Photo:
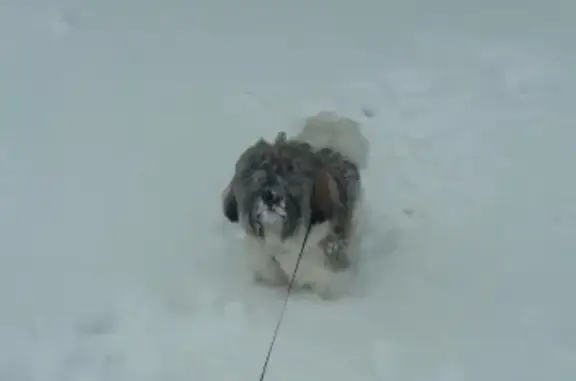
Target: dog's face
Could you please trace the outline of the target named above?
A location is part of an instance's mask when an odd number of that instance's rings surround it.
[[[314,156],[310,154],[306,147],[298,143],[287,142],[282,134],[280,134],[272,145],[262,139],[243,153],[237,162],[235,178],[232,184],[232,191],[235,205],[227,206],[227,215],[237,214],[236,218],[242,222],[245,228],[255,235],[261,237],[273,234],[278,235],[284,240],[293,234],[302,222],[310,218],[310,201],[312,193],[314,180]]]

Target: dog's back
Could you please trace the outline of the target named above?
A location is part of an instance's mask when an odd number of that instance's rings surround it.
[[[368,162],[369,152],[369,142],[361,133],[359,124],[350,118],[338,117],[334,112],[321,112],[314,116],[307,118],[303,128],[296,137],[297,140],[306,142],[312,146],[315,150],[329,149],[342,155],[357,166],[359,170],[366,168]]]

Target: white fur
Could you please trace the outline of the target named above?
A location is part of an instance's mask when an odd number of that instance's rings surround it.
[[[359,124],[353,120],[349,118],[338,117],[335,113],[324,111],[307,119],[302,130],[297,136],[298,139],[308,142],[309,144],[318,149],[325,147],[333,149],[348,157],[352,161],[356,163],[360,169],[366,168],[367,164],[370,145],[368,140],[361,133]]]
[[[330,299],[343,295],[352,281],[352,273],[356,266],[361,235],[359,224],[362,214],[363,189],[353,212],[352,230],[350,238],[348,254],[352,267],[342,271],[334,271],[325,265],[325,254],[318,244],[329,232],[329,222],[317,225],[311,229],[302,258],[295,277],[295,287],[310,286],[321,298]],[[244,246],[255,280],[271,285],[284,285],[290,280],[294,272],[306,231],[305,225],[300,227],[298,233],[283,242],[280,239],[280,216],[266,216],[265,239],[254,237],[246,234],[244,238]],[[297,138],[307,142],[317,149],[328,147],[336,150],[347,156],[361,168],[366,167],[369,145],[367,139],[363,136],[357,123],[349,118],[340,118],[329,112],[322,112],[307,120],[303,129]]]

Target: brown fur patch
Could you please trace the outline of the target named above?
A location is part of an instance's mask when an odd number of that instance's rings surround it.
[[[330,189],[331,175],[326,169],[321,169],[315,180],[311,203],[312,222],[319,223],[331,218],[333,209],[333,202]]]

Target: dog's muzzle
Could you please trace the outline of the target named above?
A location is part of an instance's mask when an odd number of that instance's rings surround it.
[[[286,199],[273,187],[269,186],[265,186],[261,191],[259,196],[260,200],[257,213],[261,219],[265,221],[272,222],[278,218],[285,219],[287,215],[286,204]]]
[[[269,235],[278,235],[282,237],[288,236],[296,228],[298,221],[298,209],[292,198],[286,194],[282,187],[275,185],[266,184],[259,190],[257,194],[253,211],[254,220],[258,227],[260,236]]]
[[[263,189],[261,194],[261,198],[264,204],[271,209],[278,206],[282,203],[283,198],[276,192],[272,189],[269,187],[267,187]]]

